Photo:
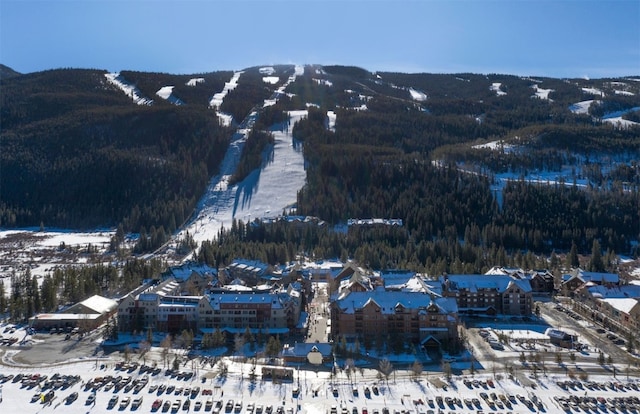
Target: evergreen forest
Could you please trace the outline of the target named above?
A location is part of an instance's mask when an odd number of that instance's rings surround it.
[[[640,128],[637,124],[640,105],[640,83],[631,79],[573,79],[527,78],[509,75],[371,73],[362,68],[339,66],[306,66],[304,74],[288,86],[275,105],[264,105],[281,84],[266,83],[257,67],[244,70],[237,88],[230,91],[219,110],[234,117],[231,127],[220,122],[209,101],[232,75],[231,71],[184,75],[124,71],[119,74],[154,103],[140,106],[105,78],[105,71],[90,69],[61,69],[29,74],[12,73],[0,79],[2,129],[0,133],[0,227],[118,228],[121,232],[141,234],[136,253],[152,252],[166,241],[192,214],[211,177],[217,173],[235,128],[254,111],[259,115],[247,139],[233,182],[239,182],[260,166],[272,143],[269,127],[287,121],[287,111],[308,109],[308,116],[294,126],[294,136],[303,142],[307,179],[290,214],[318,217],[310,223],[279,221],[272,223],[238,221],[199,248],[196,258],[211,265],[224,265],[237,256],[258,259],[272,264],[289,262],[301,254],[316,258],[351,258],[371,268],[403,267],[431,273],[477,273],[495,265],[516,265],[529,268],[575,265],[573,253],[587,255],[597,250],[603,259],[587,263],[593,271],[616,270],[616,254],[637,255],[640,232]],[[350,218],[401,218],[402,226],[378,225],[345,226]],[[174,85],[173,93],[182,103],[177,106],[155,94],[166,85]],[[533,181],[530,175],[554,172],[559,179]],[[276,66],[281,80],[293,73],[293,66]],[[336,128],[328,128],[327,111],[336,113]],[[608,120],[610,113],[622,114],[617,124]],[[566,254],[571,263],[556,260],[558,254]],[[30,289],[30,280],[18,285]]]

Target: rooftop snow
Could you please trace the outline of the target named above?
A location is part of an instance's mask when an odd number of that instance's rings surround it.
[[[605,298],[601,301],[605,302],[618,311],[629,314],[629,313],[634,307],[638,305],[638,300],[631,298]]]

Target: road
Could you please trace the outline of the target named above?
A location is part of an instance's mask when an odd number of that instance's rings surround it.
[[[310,323],[306,340],[307,343],[314,343],[318,342],[323,343],[328,341],[328,337],[330,325],[330,317],[328,305],[327,284],[317,283],[314,286],[314,296],[309,306],[309,319]]]
[[[553,320],[561,321],[561,326],[566,326],[571,328],[586,338],[586,340],[607,356],[611,356],[611,359],[620,364],[628,364],[635,365],[639,362],[637,358],[632,357],[626,350],[608,340],[603,334],[599,334],[595,329],[596,326],[591,322],[587,327],[573,319],[566,314],[555,309],[556,304],[551,302],[540,305],[541,316]]]

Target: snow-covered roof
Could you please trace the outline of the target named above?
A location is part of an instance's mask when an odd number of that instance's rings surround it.
[[[253,260],[241,259],[238,258],[233,260],[232,264],[229,264],[228,268],[238,270],[243,272],[247,272],[257,274],[261,274],[266,272],[269,266],[268,264],[262,262],[257,260]]]
[[[595,297],[606,298],[640,298],[640,285],[636,285],[634,284],[608,287],[601,285],[593,284],[587,288],[589,294]]]
[[[639,302],[638,299],[630,298],[603,298],[602,301],[606,303],[616,310],[628,314],[631,312],[634,307],[638,306]]]
[[[619,275],[614,273],[589,272],[578,268],[571,273],[563,275],[563,281],[567,281],[578,278],[585,283],[589,282],[602,283],[619,283]]]
[[[380,272],[380,277],[381,277],[386,288],[390,288],[396,286],[402,286],[409,282],[414,276],[416,272],[406,270],[396,269],[388,269]]]
[[[91,310],[97,314],[101,314],[110,312],[117,308],[117,301],[97,295],[94,295],[78,304]],[[69,310],[72,310],[76,306],[72,306]]]
[[[337,304],[341,309],[343,313],[349,314],[363,308],[373,302],[381,308],[381,313],[386,314],[393,314],[398,305],[408,309],[412,309],[425,308],[434,303],[443,313],[457,312],[457,305],[454,298],[447,298],[435,297],[419,292],[393,291],[387,291],[381,288],[375,290],[364,292],[349,292],[336,300]]]
[[[69,321],[74,320],[78,321],[83,320],[92,320],[97,319],[102,315],[93,313],[91,314],[65,313],[45,313],[41,314],[38,314],[29,319],[36,320]]]
[[[294,356],[301,357],[306,356],[309,352],[313,351],[320,352],[324,356],[330,356],[332,353],[332,348],[331,344],[327,343],[302,343],[296,342],[293,346],[289,345],[285,345],[281,353],[281,357]]]
[[[191,262],[184,264],[180,266],[172,267],[166,272],[174,276],[178,280],[184,281],[188,279],[194,272],[200,275],[210,274],[215,275],[217,274],[217,269],[208,265]]]
[[[583,280],[588,281],[607,283],[619,283],[619,275],[614,273],[608,273],[592,272],[582,271],[579,273]]]
[[[449,275],[441,277],[441,283],[448,283],[450,290],[467,290],[471,292],[477,292],[478,290],[489,289],[494,289],[499,292],[503,292],[513,283],[525,292],[531,292],[531,286],[529,280],[516,279],[508,275],[501,274],[495,275],[490,275],[469,274],[465,275]]]
[[[211,293],[209,297],[211,305],[214,309],[219,309],[221,304],[229,304],[238,303],[236,304],[270,303],[272,308],[283,308],[283,302],[291,298],[292,297],[285,293],[259,293],[245,294],[223,293]]]

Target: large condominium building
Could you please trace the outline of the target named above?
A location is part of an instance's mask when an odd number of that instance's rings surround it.
[[[286,290],[280,289],[269,290],[248,288],[240,289],[232,287],[216,289],[216,293],[192,296],[181,295],[181,286],[175,279],[171,278],[159,283],[150,283],[139,288],[122,297],[118,306],[118,328],[122,331],[142,331],[150,328],[155,331],[176,332],[186,329],[205,332],[218,329],[234,332],[243,332],[248,326],[252,331],[267,330],[273,333],[285,333],[297,326],[301,307],[301,293],[291,285]]]
[[[532,311],[532,291],[529,279],[522,279],[509,275],[488,275],[445,275],[440,278],[442,296],[456,299],[459,313],[470,314],[482,314],[493,315],[497,314],[518,315],[530,315]]]
[[[338,292],[333,295],[331,306],[332,336],[339,337],[384,340],[391,337],[400,337],[404,340],[428,346],[439,346],[458,340],[457,324],[458,326],[457,306],[454,298],[441,297],[429,289],[418,276],[411,274],[405,277],[401,282],[394,278],[394,283],[387,287],[374,284],[368,276],[355,272],[350,278],[342,281]]]

